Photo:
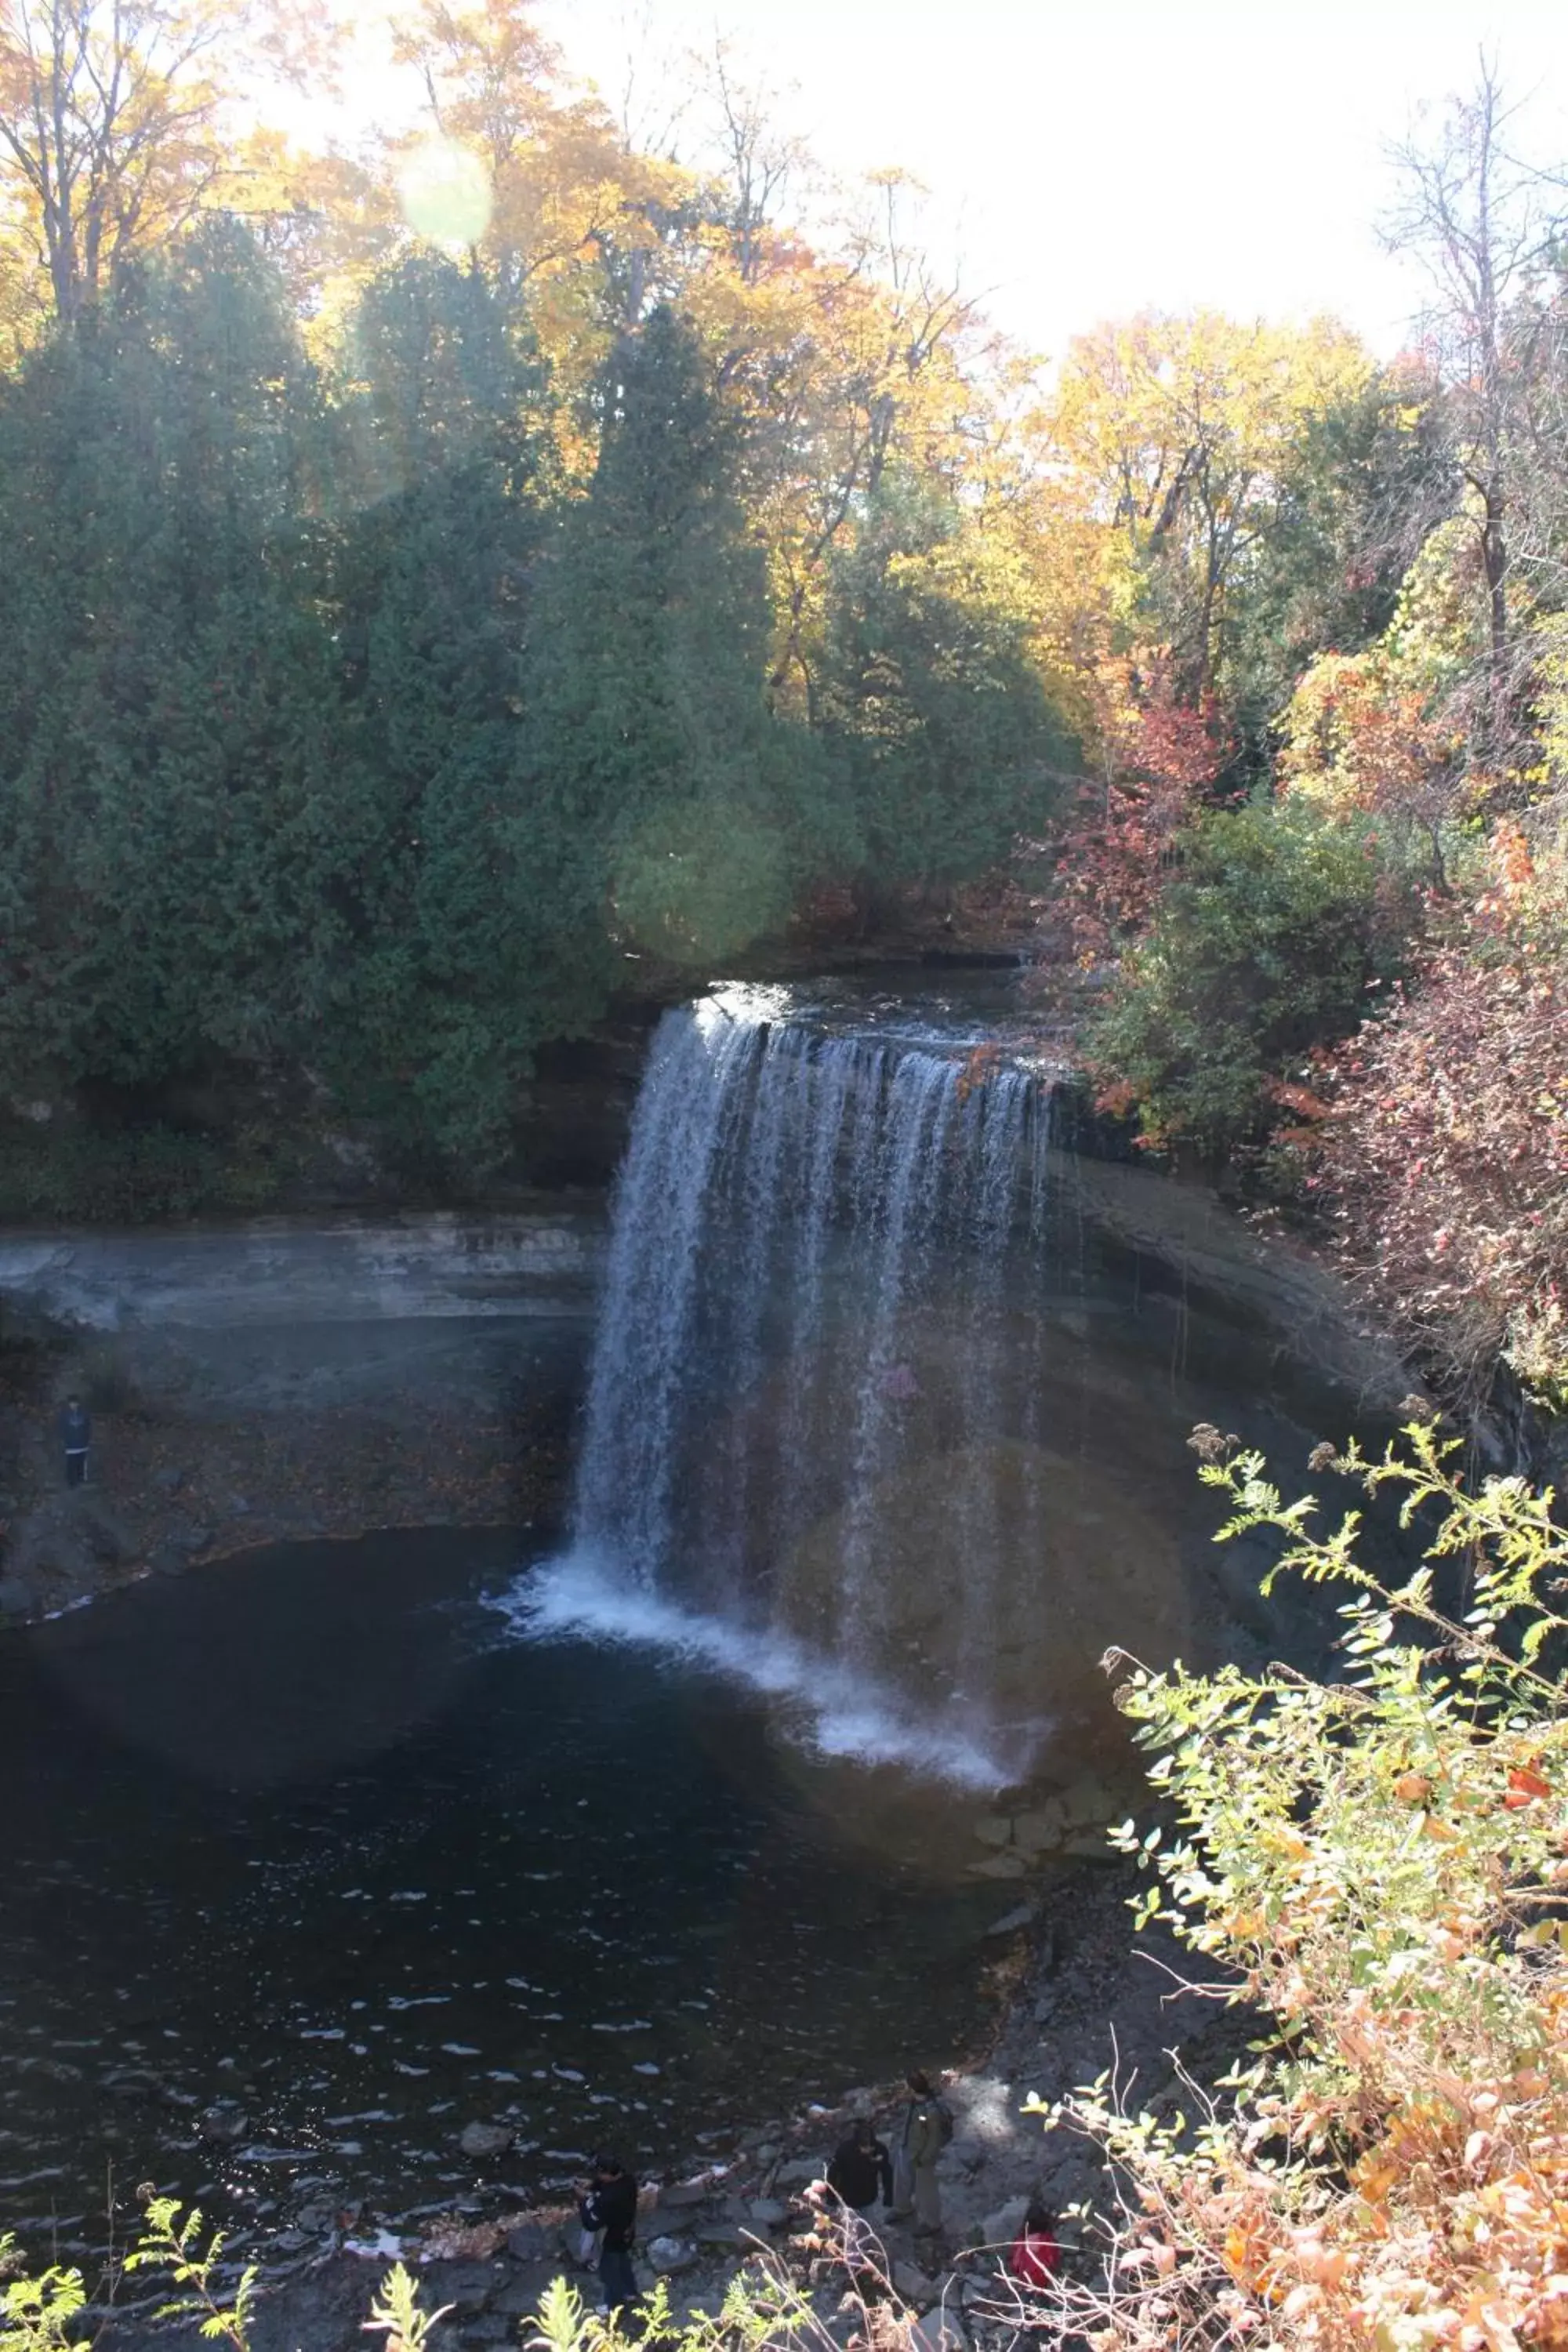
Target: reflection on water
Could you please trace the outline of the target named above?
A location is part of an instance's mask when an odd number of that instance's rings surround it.
[[[694,2135],[902,2068],[913,2050],[939,2063],[977,2028],[978,1934],[999,1905],[961,1884],[966,1834],[941,1793],[806,1758],[773,1738],[749,1699],[702,1669],[570,1639],[520,1644],[489,1604],[516,1575],[515,1541],[426,1534],[272,1549],[178,1585],[151,1582],[0,1644],[0,2229],[58,2226],[63,2245],[95,2235],[110,2162],[123,2192],[145,2178],[253,2220],[263,2238],[307,2201],[364,2198],[384,2212],[452,2201],[486,2182],[457,2146],[464,2124],[496,2118],[516,2126],[519,2149],[487,2173],[498,2197],[563,2182],[606,2139],[647,2168],[690,2150]],[[246,2122],[233,2147],[204,2139],[199,2120],[216,2103]]]

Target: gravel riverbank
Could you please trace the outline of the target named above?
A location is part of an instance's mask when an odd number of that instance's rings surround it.
[[[939,2239],[914,2241],[905,2224],[882,2226],[888,2277],[932,2341],[984,2342],[998,2266],[1033,2194],[1058,2210],[1103,2196],[1104,2176],[1090,2146],[1023,2111],[1031,2095],[1047,2103],[1110,2068],[1142,2107],[1174,2096],[1174,2058],[1200,2080],[1224,2071],[1247,2036],[1244,2018],[1177,1990],[1183,1955],[1161,1931],[1132,1937],[1126,1906],[1134,1877],[1123,1864],[1083,1860],[1063,1866],[1038,1911],[996,1939],[1009,1990],[992,2045],[940,2083],[957,2126],[940,2163],[944,2227]],[[267,2268],[253,2335],[254,2352],[346,2352],[360,2342],[372,2295],[390,2261],[402,2257],[417,2275],[427,2307],[447,2306],[437,2352],[476,2352],[517,2340],[550,2280],[564,2273],[593,2300],[597,2282],[576,2266],[576,2221],[569,2208],[510,2205],[504,2195],[505,2151],[475,2158],[475,2193],[456,2210],[397,2231],[371,2211],[308,2214],[280,2237]],[[853,2116],[869,2113],[888,2137],[902,2117],[901,2084],[854,2085],[838,2097],[699,2146],[644,2186],[637,2273],[645,2290],[666,2277],[677,2312],[717,2308],[735,2271],[760,2248],[772,2248],[808,2289],[826,2327],[845,2337],[854,2323],[842,2272],[823,2257],[805,2193]],[[194,2329],[152,2329],[148,2316],[124,2312],[110,2327],[114,2352],[198,2341]],[[1063,2232],[1070,2258],[1079,2233],[1069,2222]]]

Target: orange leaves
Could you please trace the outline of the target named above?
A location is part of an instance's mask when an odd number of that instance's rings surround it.
[[[1516,1767],[1509,1771],[1507,1791],[1502,1801],[1509,1809],[1516,1810],[1552,1796],[1552,1786],[1537,1770],[1528,1767]]]

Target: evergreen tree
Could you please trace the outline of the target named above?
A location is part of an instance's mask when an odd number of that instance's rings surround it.
[[[862,891],[869,898],[898,884],[945,885],[973,876],[1006,856],[1016,835],[1041,825],[1073,751],[1029,652],[1027,623],[1008,580],[947,493],[906,477],[889,477],[866,511],[855,546],[835,563],[817,699],[823,731],[835,758]]]
[[[258,1055],[296,1045],[321,1007],[332,933],[328,884],[334,863],[331,646],[309,593],[310,532],[300,523],[316,394],[270,273],[244,233],[214,219],[166,264],[136,277],[37,352],[0,405],[0,523],[13,554],[0,586],[0,715],[6,748],[0,782],[10,864],[0,1063],[11,1086],[98,1078],[142,1086],[194,1066],[213,1050]]]
[[[800,878],[822,853],[823,802],[811,747],[801,732],[771,717],[763,700],[770,621],[762,551],[747,542],[731,485],[732,450],[694,337],[670,310],[660,308],[618,346],[605,389],[600,457],[589,494],[565,516],[543,584],[538,630],[526,674],[527,726],[519,769],[518,828],[549,851],[574,922],[592,926],[604,913],[636,947],[679,958],[724,953],[781,923]]]
[[[349,919],[355,951],[338,994],[328,1063],[344,1100],[383,1117],[408,1142],[435,1145],[473,1172],[504,1152],[510,1106],[537,1042],[579,1025],[599,1009],[600,961],[594,940],[566,919],[549,846],[519,823],[512,781],[521,715],[520,664],[553,462],[546,381],[525,327],[485,278],[432,256],[409,259],[368,289],[353,325],[342,467],[358,505],[344,523],[337,583],[349,730],[358,771],[374,782],[356,821],[363,841]]]

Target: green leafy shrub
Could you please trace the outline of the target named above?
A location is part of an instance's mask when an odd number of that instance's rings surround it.
[[[272,1206],[299,1166],[299,1150],[285,1140],[249,1128],[227,1140],[157,1123],[111,1129],[13,1122],[0,1130],[0,1219],[131,1223],[180,1219],[203,1212],[257,1213]]]
[[[1107,2147],[1124,2189],[1099,2285],[1060,2290],[1060,2314],[1099,2344],[1135,2352],[1185,2346],[1458,2347],[1458,2352],[1568,2343],[1568,1692],[1563,1665],[1568,1533],[1552,1517],[1552,1498],[1510,1476],[1468,1492],[1452,1472],[1457,1445],[1415,1418],[1379,1461],[1320,1447],[1313,1466],[1403,1495],[1403,1520],[1427,1534],[1421,1565],[1390,1586],[1357,1561],[1358,1511],[1320,1535],[1313,1496],[1285,1505],[1257,1455],[1200,1428],[1203,1475],[1232,1506],[1217,1541],[1268,1529],[1283,1546],[1265,1589],[1289,1574],[1344,1589],[1346,1680],[1324,1685],[1289,1672],[1152,1673],[1113,1653],[1120,1700],[1171,1807],[1171,1824],[1115,1836],[1153,1877],[1140,1916],[1165,1919],[1197,1956],[1224,1966],[1229,1995],[1266,2009],[1274,2023],[1250,2066],[1198,2103],[1195,2119],[1129,2114],[1105,2077],[1055,2111]],[[1456,1615],[1438,1603],[1439,1577],[1467,1588]]]
[[[1365,1012],[1367,984],[1396,973],[1415,909],[1401,877],[1388,867],[1376,826],[1365,821],[1331,824],[1298,805],[1256,803],[1204,815],[1182,839],[1180,867],[1163,892],[1148,935],[1126,956],[1111,1000],[1089,1034],[1089,1055],[1108,1108],[1135,1110],[1145,1139],[1157,1145],[1187,1142],[1215,1155],[1264,1134],[1274,1105],[1290,1107],[1295,1077],[1314,1048],[1349,1034]]]

